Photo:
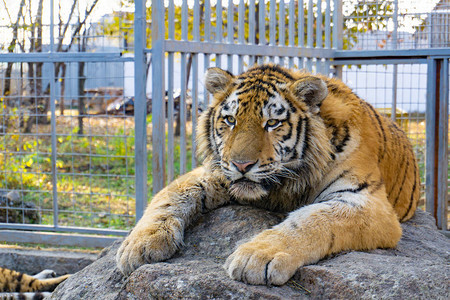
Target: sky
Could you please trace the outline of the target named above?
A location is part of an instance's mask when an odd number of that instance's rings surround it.
[[[13,20],[16,20],[18,10],[21,0],[0,0],[0,25],[7,25],[10,23],[7,13],[6,15],[5,4]],[[95,10],[91,14],[92,21],[97,20],[104,15],[120,9],[120,0],[99,0],[99,2],[96,6]],[[59,1],[61,4],[61,13],[63,17],[67,18],[70,11],[71,6],[73,2],[72,0],[54,0],[54,5],[55,20],[57,19],[58,5]],[[44,0],[43,19],[45,23],[50,23],[50,0]],[[79,0],[79,7],[80,11],[84,11],[86,7],[91,5],[90,4],[94,1],[90,0]],[[38,0],[31,0],[32,6],[32,12],[35,13],[37,9]],[[25,2],[27,3],[30,1],[28,0]]]

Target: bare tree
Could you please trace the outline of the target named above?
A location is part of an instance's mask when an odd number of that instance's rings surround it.
[[[13,53],[15,49],[18,42],[18,34],[20,21],[23,15],[23,11],[25,4],[25,0],[21,0],[16,20],[12,26],[13,31],[13,35],[10,44],[9,42],[8,51],[9,53]],[[11,93],[11,79],[13,64],[12,62],[8,62],[7,67],[5,73],[5,79],[3,91],[3,95],[8,97]],[[6,10],[8,11],[7,6],[5,1],[3,0],[3,4],[4,4]],[[12,24],[12,20],[10,16],[10,20]],[[8,14],[9,16],[9,11]]]

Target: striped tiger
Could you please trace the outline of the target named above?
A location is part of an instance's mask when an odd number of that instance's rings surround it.
[[[71,275],[64,275],[59,277],[55,277],[55,272],[51,270],[45,270],[33,276],[5,268],[0,267],[0,299],[44,299],[44,297],[49,295],[60,283],[67,279]]]
[[[253,67],[238,77],[218,68],[210,68],[205,75],[205,86],[215,99],[199,120],[198,133],[199,154],[203,157],[203,165],[176,180],[156,195],[147,208],[144,215],[121,245],[116,257],[119,269],[125,274],[129,274],[142,264],[160,261],[170,258],[183,244],[184,229],[200,214],[229,203],[236,203],[264,208],[273,211],[289,213],[284,221],[270,229],[264,231],[238,247],[226,260],[224,267],[231,278],[251,284],[266,284],[281,285],[290,279],[299,267],[313,263],[331,254],[346,250],[361,250],[396,247],[402,233],[400,223],[411,218],[416,208],[419,196],[419,171],[412,147],[406,135],[395,123],[379,114],[370,104],[360,99],[352,90],[339,80],[288,69],[269,64]]]

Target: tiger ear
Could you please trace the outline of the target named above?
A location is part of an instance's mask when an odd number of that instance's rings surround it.
[[[313,76],[308,76],[298,80],[292,84],[291,89],[293,93],[298,99],[303,101],[312,108],[319,108],[321,102],[328,96],[328,91],[326,83],[321,79],[317,77]]]
[[[221,92],[225,91],[228,85],[232,82],[235,77],[229,72],[216,67],[212,68],[209,68],[206,73],[205,76],[205,86],[208,91],[213,95],[219,92]]]

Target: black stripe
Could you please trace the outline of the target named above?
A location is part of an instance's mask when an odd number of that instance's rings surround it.
[[[289,130],[287,134],[282,136],[282,140],[285,141],[291,138],[292,137],[292,133],[293,129],[292,124],[291,122],[287,122],[288,126],[289,126]],[[298,124],[297,125],[298,127]]]
[[[348,192],[353,193],[357,193],[369,187],[369,184],[366,182],[360,184],[359,185],[357,188],[351,189],[352,188],[347,189],[339,190],[331,193],[326,196],[329,196],[335,194]]]
[[[336,153],[340,153],[343,152],[344,148],[349,140],[350,139],[349,128],[346,124],[344,127],[345,133],[345,135],[341,142],[337,145],[336,144],[335,150],[336,148]]]
[[[17,277],[14,279],[18,282],[17,283],[16,287],[15,292],[20,292],[21,290],[21,284],[22,286],[21,282],[23,277],[23,273],[19,273]]]
[[[302,122],[305,122],[304,127],[304,135],[302,149],[300,156],[300,160],[301,159],[305,156],[305,153],[309,145],[308,146],[309,141],[309,137],[308,133],[309,127],[309,122],[308,118],[301,119],[301,122],[298,123],[301,124],[297,126],[297,130],[296,146],[299,141],[299,136]]]
[[[32,280],[31,279],[28,285],[30,288],[31,288],[33,284],[36,280],[34,277]]]
[[[332,231],[331,234],[331,235],[329,248],[328,253],[330,253],[334,245],[335,241],[335,235]]]
[[[382,185],[383,187],[384,181],[382,180],[378,182],[370,192],[373,193],[377,192],[380,188],[381,190]]]
[[[316,199],[320,197],[322,194],[324,192],[333,184],[337,181],[343,177],[347,174],[348,174],[350,170],[345,170],[341,173],[326,186],[319,194],[316,198]]]
[[[291,80],[294,80],[294,78],[287,72],[279,66],[277,65],[269,65],[265,64],[267,65],[258,66],[253,69],[249,70],[249,72],[254,72],[258,70],[265,71],[270,71],[278,73]]]
[[[383,139],[384,145],[384,151],[381,152],[379,157],[379,161],[384,158],[385,152],[386,152],[386,148],[387,140],[385,131],[381,121],[380,116],[373,107],[373,106],[367,103],[366,103],[369,108],[373,113],[375,116],[381,131]]]
[[[414,200],[414,194],[416,190],[417,186],[417,178],[418,174],[417,173],[417,168],[415,163],[414,166],[414,174],[415,178],[414,183],[411,194],[409,206],[406,212],[402,218],[400,219],[402,223],[405,218],[410,212],[411,211]]]
[[[206,206],[206,191],[203,185],[204,184],[198,183],[197,185],[201,190],[201,209],[202,213],[206,212],[207,211]]]
[[[399,166],[400,167],[404,165],[405,164],[405,160],[407,159],[406,155],[403,154],[402,156],[402,160]],[[395,188],[396,186],[397,185],[393,184],[388,194],[388,197],[390,197],[390,196],[394,190],[394,186]],[[402,149],[401,153],[404,153],[405,151],[406,146],[404,143]]]
[[[401,195],[402,190],[406,179],[408,175],[409,160],[407,160],[406,163],[405,169],[405,173],[401,184],[400,187],[398,194],[393,204],[394,208],[395,207]]]

